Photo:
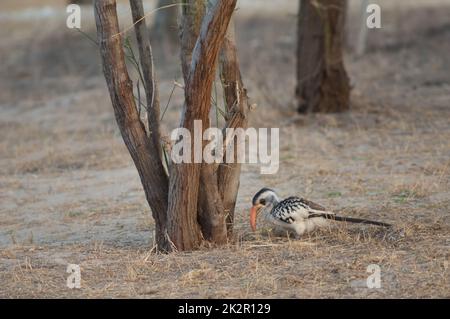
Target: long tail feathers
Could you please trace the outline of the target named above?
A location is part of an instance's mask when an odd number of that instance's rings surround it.
[[[348,217],[336,216],[335,215],[333,219],[337,221],[341,221],[355,223],[368,224],[386,227],[391,227],[392,225],[387,223],[365,219]]]
[[[314,213],[309,216],[309,218],[317,217],[321,217],[332,220],[339,221],[348,222],[353,223],[368,224],[386,227],[391,227],[392,225],[387,223],[365,219],[348,217],[339,216],[334,214],[326,213]]]

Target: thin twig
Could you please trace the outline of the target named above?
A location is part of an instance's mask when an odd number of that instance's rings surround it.
[[[75,28],[75,30],[76,30],[92,42],[97,46],[99,45],[97,41],[88,34],[83,31],[79,28]]]
[[[136,57],[132,48],[131,43],[128,37],[127,37],[124,42],[124,47],[128,50],[130,54],[128,56],[126,53],[126,57],[135,68],[138,72],[138,74],[144,87],[144,89],[146,89],[145,82],[143,78],[143,75],[140,67],[140,63]]]
[[[172,88],[171,93],[170,92],[169,98],[166,104],[165,109],[164,109],[160,119],[162,121],[166,112],[168,108],[173,95],[174,91],[177,86],[174,81],[174,84]]]
[[[138,115],[140,119],[141,111],[141,103],[140,86],[140,82],[138,78],[137,82],[137,86],[138,102]]]
[[[163,6],[152,10],[146,14],[129,26],[122,31],[118,33],[113,35],[112,37],[114,37],[125,34],[126,33],[131,29],[138,23],[143,20],[148,16],[160,10],[176,6],[180,5],[181,6],[185,6],[190,4],[176,3],[176,4],[172,4]]]
[[[219,127],[219,122],[218,107],[218,103],[217,86],[217,82],[215,79],[214,84],[215,101],[215,107],[216,123],[216,127]]]

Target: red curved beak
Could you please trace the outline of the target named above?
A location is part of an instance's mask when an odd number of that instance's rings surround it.
[[[263,206],[261,205],[255,205],[254,207],[253,205],[250,211],[250,223],[252,231],[256,231],[256,227],[257,217],[259,213],[260,209]]]

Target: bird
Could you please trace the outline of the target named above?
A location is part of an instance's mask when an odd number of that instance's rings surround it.
[[[257,217],[262,212],[266,220],[276,228],[276,229],[293,233],[297,237],[314,230],[328,225],[330,220],[364,224],[368,224],[385,227],[391,227],[392,225],[387,223],[365,219],[339,216],[320,205],[306,199],[294,196],[283,199],[281,199],[273,189],[264,187],[255,194],[252,200],[252,207],[250,211],[250,223],[252,231],[256,232]]]

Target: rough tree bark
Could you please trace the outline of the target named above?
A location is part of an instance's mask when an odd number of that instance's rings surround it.
[[[169,250],[170,248],[166,233],[167,218],[168,180],[161,162],[159,154],[159,147],[147,136],[144,125],[139,117],[134,98],[132,84],[126,66],[124,56],[122,38],[118,35],[120,31],[117,16],[115,0],[96,0],[95,5],[95,16],[99,43],[104,75],[107,83],[115,115],[121,134],[138,171],[143,187],[155,221],[156,242],[160,250]]]
[[[216,1],[203,19],[199,35],[193,50],[189,69],[184,65],[183,70],[186,79],[185,86],[185,102],[181,126],[189,130],[193,137],[194,120],[202,120],[204,130],[209,126],[209,113],[211,105],[211,95],[215,72],[215,64],[230,20],[236,4],[236,0]],[[202,234],[197,219],[200,173],[202,165],[190,163],[171,165],[170,175],[168,221],[168,230],[171,240],[178,249],[189,250],[197,248],[201,242]]]
[[[198,200],[198,221],[204,238],[217,244],[222,244],[227,242],[227,235],[224,210],[217,183],[218,182],[216,165],[203,163],[201,167],[200,176],[200,180]],[[206,0],[184,0],[182,9],[181,58],[183,75],[185,82],[189,81],[190,65],[192,61],[192,53],[199,35],[202,21],[206,12]],[[207,120],[202,123],[203,130],[206,130],[210,125],[209,115]]]
[[[234,21],[231,19],[224,41],[220,55],[219,60],[221,82],[223,87],[226,105],[226,128],[241,128],[246,129],[248,125],[248,116],[250,108],[246,90],[242,80],[236,46]],[[240,181],[241,164],[236,162],[237,156],[237,146],[235,143],[235,159],[234,163],[224,163],[220,165],[218,175],[219,192],[223,202],[223,207],[226,217],[226,223],[228,234],[232,233],[234,222],[234,214],[236,202]]]
[[[203,234],[206,239],[216,244],[222,244],[227,243],[229,235],[231,235],[236,201],[239,186],[240,170],[241,165],[236,162],[237,153],[235,152],[235,163],[225,163],[220,165],[203,163],[200,175],[200,189],[198,203],[198,220]],[[247,128],[248,99],[242,82],[236,48],[234,23],[231,19],[219,56],[220,75],[226,103],[226,128]],[[205,0],[185,0],[183,9],[181,42],[182,46],[181,56],[183,73],[186,81],[189,75],[189,65],[191,61],[191,54],[200,30],[200,25],[205,12]],[[203,129],[209,128],[209,117],[207,125],[203,125]]]
[[[297,82],[296,94],[298,102],[298,109],[299,113],[316,112],[340,112],[348,109],[350,89],[349,80],[343,62],[343,41],[346,0],[301,0],[299,9],[297,63]]]
[[[180,37],[181,43],[181,48],[180,55],[182,71],[185,83],[189,80],[190,67],[191,65],[193,51],[200,32],[201,25],[206,11],[206,0],[183,0],[182,2],[181,31]]]

